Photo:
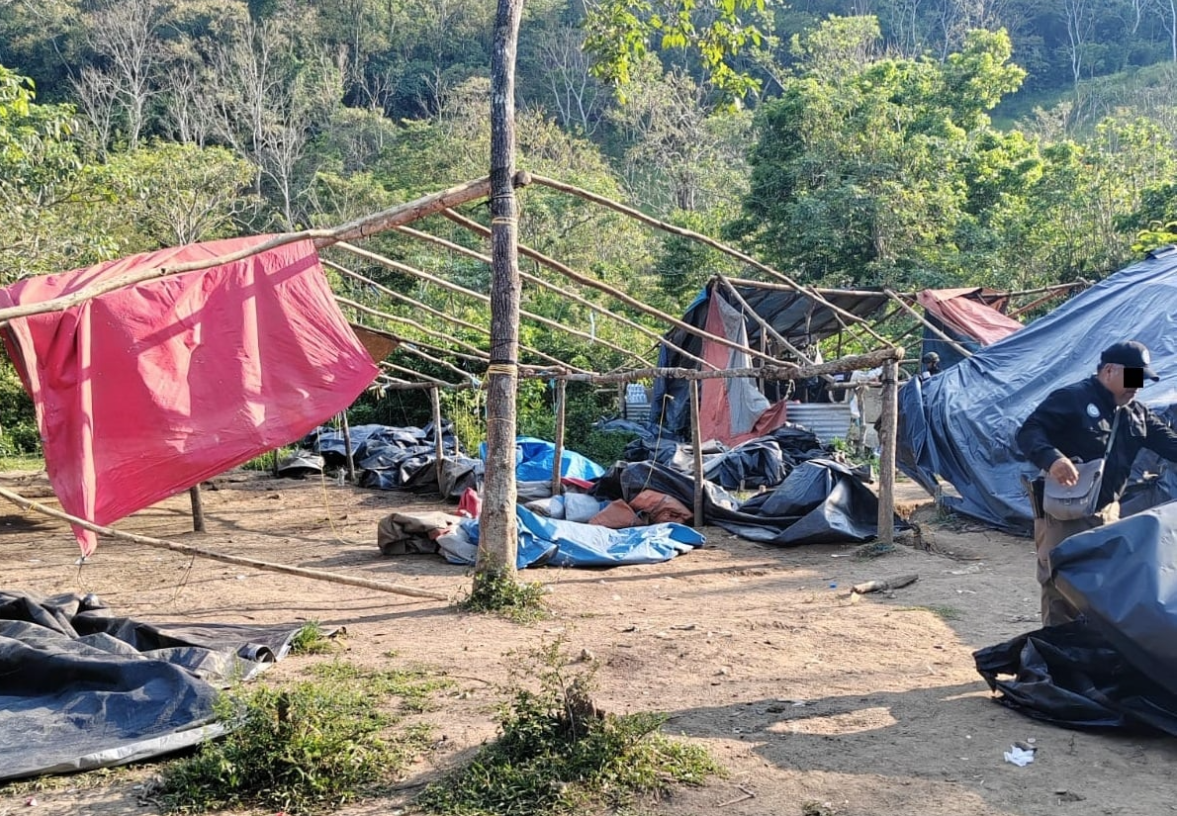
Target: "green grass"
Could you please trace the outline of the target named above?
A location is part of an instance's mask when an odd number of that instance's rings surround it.
[[[222,740],[203,744],[197,753],[165,768],[161,800],[169,812],[195,813],[224,809],[259,809],[297,814],[325,813],[377,791],[378,786],[391,780],[428,745],[429,729],[423,725],[399,725],[403,715],[426,709],[429,695],[448,684],[421,669],[371,671],[338,661],[314,667],[315,679],[272,688],[262,687],[227,694],[218,702],[219,717],[236,725]]]
[[[332,651],[335,647],[331,640],[327,637],[318,621],[309,621],[295,636],[291,642],[291,654],[319,654]]]
[[[924,611],[929,612],[947,621],[963,620],[964,615],[963,611],[955,607],[944,605],[932,604],[930,605],[907,607],[902,608],[898,611]]]
[[[667,717],[653,711],[621,716],[598,711],[589,694],[595,665],[570,674],[560,640],[532,652],[524,661],[524,673],[539,685],[538,692],[517,686],[511,700],[499,710],[499,739],[483,747],[469,764],[426,788],[417,801],[427,812],[449,816],[547,816],[554,813],[593,812],[603,806],[616,811],[630,805],[640,796],[662,793],[674,784],[702,784],[709,775],[723,775],[723,770],[704,748],[679,742],[657,733]]]
[[[544,601],[546,590],[541,582],[523,583],[504,573],[489,573],[476,576],[470,594],[456,605],[459,609],[470,612],[495,614],[518,623],[531,622],[547,618],[549,613]]]
[[[10,455],[0,455],[0,472],[17,471],[31,471],[43,470],[45,466],[44,459],[40,454],[12,454]]]

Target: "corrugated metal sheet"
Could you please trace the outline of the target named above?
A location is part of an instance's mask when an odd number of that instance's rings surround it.
[[[789,422],[802,425],[815,433],[824,443],[836,438],[845,438],[851,425],[850,407],[847,403],[791,403],[787,404],[786,418]]]

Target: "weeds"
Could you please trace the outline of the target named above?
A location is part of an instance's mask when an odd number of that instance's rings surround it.
[[[522,659],[522,673],[538,683],[539,691],[526,690],[517,682],[513,698],[499,710],[500,737],[480,750],[470,764],[424,790],[417,802],[428,811],[446,816],[530,816],[588,810],[597,805],[622,808],[640,794],[657,794],[675,783],[701,784],[709,775],[723,773],[704,748],[675,742],[657,732],[666,716],[653,712],[620,716],[598,711],[589,694],[595,665],[570,676],[562,639],[534,651]]]
[[[464,611],[497,614],[516,622],[530,622],[547,618],[548,610],[544,603],[545,587],[538,582],[521,583],[504,572],[476,576],[470,595],[458,603],[458,607]]]
[[[424,696],[445,684],[420,672],[368,672],[338,662],[314,668],[319,678],[278,688],[262,688],[223,696],[217,706],[220,719],[233,724],[233,729],[222,741],[205,743],[197,753],[164,769],[163,802],[170,811],[193,812],[232,808],[259,808],[296,814],[324,812],[360,797],[375,784],[392,778],[428,744],[428,727],[416,726],[401,729],[391,738],[383,734],[406,711],[422,710]],[[400,697],[400,706],[385,705],[393,697]]]
[[[335,646],[325,633],[318,621],[309,621],[298,632],[292,640],[290,650],[292,654],[319,654],[331,651]]]

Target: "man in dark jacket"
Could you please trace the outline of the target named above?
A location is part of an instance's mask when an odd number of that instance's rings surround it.
[[[1050,583],[1049,552],[1069,536],[1119,519],[1119,498],[1126,487],[1135,457],[1143,446],[1170,460],[1177,460],[1177,435],[1147,407],[1133,400],[1144,379],[1160,380],[1150,365],[1149,350],[1140,342],[1126,341],[1112,345],[1102,353],[1096,375],[1085,380],[1053,391],[1028,417],[1017,435],[1017,442],[1024,455],[1050,478],[1067,487],[1075,484],[1079,475],[1072,460],[1086,462],[1105,457],[1112,429],[1116,427],[1116,438],[1106,462],[1095,515],[1084,518],[1063,521],[1044,514],[1034,522],[1038,580],[1042,586],[1042,621],[1044,626],[1064,624],[1078,617],[1078,611]]]

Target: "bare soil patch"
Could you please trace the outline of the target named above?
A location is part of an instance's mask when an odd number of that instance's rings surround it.
[[[505,655],[563,634],[573,656],[586,650],[599,661],[597,705],[607,711],[659,710],[672,715],[666,731],[707,745],[731,773],[700,789],[681,789],[643,809],[650,814],[909,816],[915,814],[1034,816],[1041,814],[1159,814],[1177,811],[1172,794],[1177,743],[1165,737],[1077,732],[1044,725],[995,704],[974,668],[971,652],[1037,627],[1038,597],[1031,542],[973,525],[942,522],[916,487],[908,483],[901,501],[913,508],[920,531],[892,553],[869,561],[851,557],[853,546],[763,547],[708,527],[708,546],[662,565],[594,570],[537,569],[522,576],[549,586],[553,619],[529,626],[459,612],[445,604],[245,569],[118,541],[103,541],[93,561],[79,569],[77,547],[66,525],[0,506],[0,578],[4,587],[41,593],[96,592],[118,612],[151,620],[272,623],[311,620],[346,628],[346,659],[376,668],[397,661],[431,665],[450,674],[456,683],[439,710],[423,715],[435,725],[436,750],[416,765],[397,793],[340,811],[347,814],[388,814],[407,808],[420,785],[494,735],[493,710],[506,676]],[[434,499],[236,472],[220,477],[203,493],[208,532],[193,534],[186,494],[120,522],[123,530],[190,543],[222,552],[400,583],[459,596],[470,586],[467,572],[431,555],[382,557],[375,544],[376,522],[394,509],[437,509]],[[0,816],[22,812],[111,816],[159,812],[137,789],[155,770],[150,765],[113,774],[105,783],[88,787],[67,777],[35,798],[0,787]],[[916,572],[920,581],[893,594],[848,598],[852,583]],[[1022,769],[1003,761],[1003,750],[1030,737],[1039,749],[1034,763]],[[7,474],[0,483],[29,495],[46,495],[44,475]],[[324,656],[293,656],[267,676],[291,677]]]

